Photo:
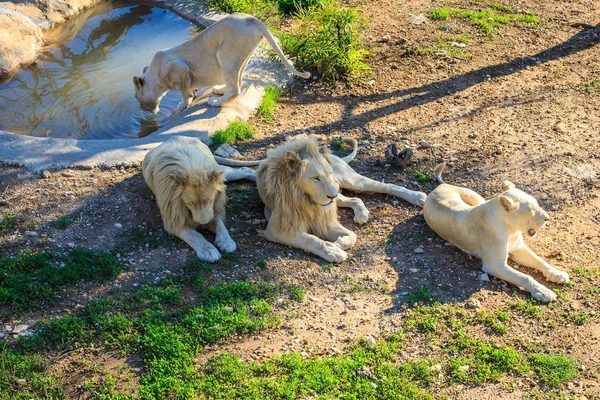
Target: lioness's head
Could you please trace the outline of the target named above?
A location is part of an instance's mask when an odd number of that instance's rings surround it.
[[[334,176],[334,172],[328,160],[329,154],[328,150],[325,146],[319,147],[317,141],[313,138],[300,138],[292,140],[279,148],[273,149],[268,156],[272,158],[278,158],[283,165],[279,165],[278,168],[285,168],[290,179],[294,181],[294,185],[303,193],[308,201],[318,206],[327,208],[332,207],[335,203],[335,199],[338,195],[339,185]]]
[[[544,227],[549,219],[549,214],[540,207],[536,199],[524,192],[516,188],[512,182],[506,181],[502,183],[503,193],[498,197],[498,201],[504,213],[506,223],[515,230],[526,233],[531,237],[535,236],[538,230]]]
[[[207,224],[212,221],[215,216],[215,207],[224,207],[225,197],[224,171],[216,170],[207,174],[189,175],[169,175],[176,185],[181,186],[180,199],[183,204],[189,211],[194,222],[201,224]],[[216,204],[220,202],[224,204]]]
[[[133,80],[135,91],[135,96],[142,110],[154,113],[159,112],[159,105],[162,98],[166,93],[167,91],[157,87],[155,82],[156,80],[152,73],[152,71],[148,72],[148,67],[143,68],[143,75],[140,77],[134,75]]]

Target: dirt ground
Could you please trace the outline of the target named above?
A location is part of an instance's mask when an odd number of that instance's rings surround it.
[[[551,216],[550,224],[534,239],[526,240],[536,253],[572,275],[573,285],[563,292],[563,300],[549,310],[557,323],[550,326],[517,318],[500,341],[519,338],[577,358],[587,371],[600,372],[600,277],[588,279],[572,273],[577,268],[588,270],[600,267],[600,203],[598,181],[600,170],[600,91],[589,86],[600,79],[600,30],[597,25],[600,3],[590,0],[513,2],[518,10],[534,11],[549,20],[539,28],[501,27],[490,40],[465,23],[451,19],[452,34],[470,34],[468,49],[473,58],[454,59],[412,55],[411,48],[433,45],[441,34],[438,22],[412,25],[407,17],[443,5],[441,1],[409,1],[373,0],[362,7],[371,22],[362,34],[369,52],[370,76],[351,87],[297,81],[283,93],[274,122],[255,120],[257,139],[237,146],[246,159],[256,159],[289,136],[308,133],[354,136],[359,142],[359,153],[351,166],[364,175],[429,193],[436,185],[432,182],[417,183],[417,172],[429,175],[442,158],[450,163],[443,177],[449,183],[470,187],[489,199],[500,192],[500,181],[509,179],[534,196]],[[199,365],[220,352],[232,352],[254,361],[289,351],[328,355],[343,351],[350,341],[369,335],[378,338],[400,327],[410,311],[404,295],[424,285],[442,303],[465,303],[469,298],[480,300],[480,311],[499,310],[515,297],[527,299],[525,291],[494,279],[489,282],[480,281],[480,262],[449,246],[426,226],[421,210],[399,199],[382,195],[360,194],[371,214],[370,223],[360,228],[354,224],[350,210],[339,210],[344,225],[357,233],[358,240],[347,262],[333,266],[304,252],[267,242],[257,232],[265,227],[261,204],[252,182],[229,184],[228,224],[239,257],[218,264],[210,278],[216,282],[243,279],[290,282],[306,288],[306,300],[282,310],[286,322],[282,329],[236,340],[207,349],[198,360]],[[83,284],[69,290],[64,302],[46,313],[74,313],[88,298],[96,297],[115,285],[124,286],[154,281],[158,277],[186,273],[180,266],[195,256],[183,242],[165,235],[153,197],[137,168],[50,171],[46,176],[6,165],[0,169],[0,196],[6,203],[1,212],[25,217],[17,229],[0,237],[2,255],[25,249],[65,250],[73,246],[109,250],[138,229],[159,240],[153,245],[140,242],[137,249],[119,256],[128,260],[130,270],[116,281],[102,286]],[[476,386],[457,385],[439,389],[440,395],[464,399],[523,399],[531,388],[507,387],[501,383]],[[383,157],[386,146],[393,142],[409,145],[414,151],[413,164],[405,171],[385,164]],[[598,380],[581,377],[564,389],[563,395],[596,397],[600,392]],[[415,336],[403,357],[425,356],[437,351],[431,343]],[[591,316],[580,327],[563,318],[574,310]],[[55,229],[49,222],[66,215],[76,220],[66,230]],[[520,268],[556,290],[560,286],[546,282],[539,272]],[[19,316],[19,321],[32,324],[41,314]],[[30,229],[39,232],[37,238],[23,234]],[[14,326],[14,317],[8,315],[3,322]],[[85,354],[96,361],[107,355]],[[257,267],[257,260],[266,260],[267,267]],[[483,337],[488,333],[474,330],[473,335]],[[435,148],[422,146],[424,140]],[[414,253],[421,246],[424,253]]]

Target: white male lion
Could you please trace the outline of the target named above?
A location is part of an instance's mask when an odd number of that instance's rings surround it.
[[[212,92],[223,96],[209,98],[208,103],[212,106],[218,106],[238,96],[241,92],[243,73],[254,51],[263,37],[267,40],[288,70],[295,75],[305,78],[310,77],[310,73],[298,72],[287,59],[266,26],[259,20],[246,14],[234,13],[211,25],[195,37],[171,49],[160,51],[155,54],[149,67],[145,67],[141,77],[134,76],[135,96],[144,111],[158,112],[160,100],[169,90],[179,90],[182,100],[178,107],[177,112],[185,110],[191,104],[196,88],[212,87]]]
[[[224,224],[226,200],[224,180],[254,179],[254,171],[248,169],[236,170],[219,166],[207,146],[197,139],[186,137],[173,137],[146,154],[143,167],[143,175],[146,182],[155,195],[166,231],[179,237],[192,247],[200,259],[210,262],[217,261],[220,257],[219,251],[194,229],[200,227],[208,229],[216,234],[215,245],[225,252],[234,252],[237,246],[231,238]]]
[[[264,235],[268,240],[303,249],[319,256],[330,262],[340,262],[346,260],[348,256],[345,251],[353,246],[357,236],[338,222],[337,206],[353,208],[356,222],[360,224],[367,222],[369,213],[361,199],[349,198],[339,193],[340,187],[356,191],[368,191],[392,194],[408,200],[415,204],[422,205],[425,198],[424,193],[410,191],[395,185],[381,183],[357,174],[348,164],[357,153],[357,141],[351,138],[344,138],[345,142],[353,145],[352,154],[343,158],[330,154],[326,147],[319,147],[316,138],[310,136],[295,139],[267,152],[267,157],[260,162],[256,177],[259,194],[265,206],[265,215],[269,221]]]
[[[471,189],[445,184],[440,177],[446,164],[441,164],[436,167],[436,178],[441,184],[427,196],[424,208],[424,216],[428,225],[440,236],[468,254],[479,257],[483,263],[483,271],[498,278],[523,288],[532,294],[535,299],[545,302],[556,300],[556,294],[550,289],[537,282],[533,278],[510,267],[507,263],[508,257],[518,263],[541,271],[549,281],[559,283],[569,282],[569,275],[549,264],[527,247],[523,240],[523,232],[533,238],[539,229],[543,228],[550,216],[541,208],[533,197],[516,188],[513,183],[506,181],[502,184],[503,193],[487,201]]]

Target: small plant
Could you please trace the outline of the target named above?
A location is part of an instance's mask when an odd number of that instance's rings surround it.
[[[562,355],[550,354],[534,354],[529,357],[530,363],[534,371],[536,371],[543,382],[548,385],[553,386],[557,386],[564,382],[571,380],[578,376],[578,372],[574,361]]]
[[[258,110],[258,114],[266,121],[271,121],[275,112],[277,104],[277,101],[281,93],[281,89],[276,86],[266,86],[263,100]]]
[[[13,230],[23,221],[23,217],[6,214],[3,214],[0,218],[0,234],[6,233]]]
[[[286,14],[293,14],[300,10],[306,9],[312,7],[320,5],[320,0],[276,0],[280,10]]]
[[[268,264],[267,265],[267,261],[263,259],[259,260],[257,260],[256,263],[255,263],[258,268],[262,269],[266,269]]]
[[[493,4],[491,8],[483,9],[475,11],[471,10],[441,8],[432,10],[428,15],[432,20],[441,21],[445,21],[451,18],[458,18],[467,21],[482,31],[486,35],[490,35],[497,26],[515,23],[522,23],[531,27],[535,27],[540,24],[540,19],[535,13],[521,14],[515,14],[510,7],[499,4]]]
[[[297,26],[296,33],[292,35],[283,33],[278,34],[284,53],[293,60],[297,68],[310,71],[318,75],[324,80],[332,82],[340,80],[351,82],[363,75],[369,68],[363,61],[366,54],[359,36],[359,32],[365,24],[365,18],[355,9],[344,6],[336,0],[323,0],[319,5],[300,10],[296,15]]]
[[[212,138],[212,142],[214,147],[218,147],[222,144],[227,143],[231,144],[237,141],[247,140],[254,137],[254,129],[250,123],[240,120],[236,120],[231,123],[226,129],[217,131]]]
[[[63,230],[67,229],[74,221],[70,218],[66,216],[61,216],[51,222],[51,225],[58,229]]]
[[[584,89],[589,93],[600,93],[600,80],[596,81],[595,81],[587,83],[583,85]]]
[[[278,5],[275,1],[269,0],[209,0],[209,5],[217,9],[230,14],[230,13],[239,12],[252,15],[259,19],[268,26],[274,26],[280,23],[282,16]]]
[[[417,182],[422,184],[425,183],[429,182],[431,180],[429,177],[429,176],[422,172],[418,171],[416,172],[415,173],[415,179]]]
[[[407,301],[408,302],[412,304],[413,303],[418,302],[425,303],[430,302],[434,299],[433,298],[429,289],[421,285],[418,289],[411,293],[406,297]]]

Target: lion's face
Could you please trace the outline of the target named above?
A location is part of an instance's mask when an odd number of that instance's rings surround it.
[[[339,192],[339,185],[335,179],[333,170],[326,158],[320,153],[316,156],[309,156],[303,159],[296,153],[288,152],[286,156],[292,163],[297,165],[291,167],[299,169],[298,174],[298,185],[301,191],[306,194],[311,201],[323,207],[332,207]]]
[[[142,110],[149,112],[156,113],[159,111],[159,105],[162,98],[166,93],[166,91],[158,90],[156,86],[155,81],[151,74],[146,74],[148,67],[145,67],[143,71],[145,73],[140,77],[134,76],[133,81],[135,89],[135,96]]]
[[[540,207],[536,199],[524,192],[515,188],[514,184],[507,182],[503,184],[503,189],[509,189],[499,196],[499,201],[507,217],[507,223],[518,231],[527,233],[531,237],[535,237],[538,230],[543,228],[549,219],[549,214]]]
[[[208,176],[208,182],[204,182],[200,184],[190,184],[189,182],[183,181],[179,178],[175,178],[178,184],[184,185],[181,194],[181,199],[191,214],[194,221],[199,224],[207,224],[212,221],[215,215],[215,201],[224,189],[223,176],[224,171],[215,171]]]

